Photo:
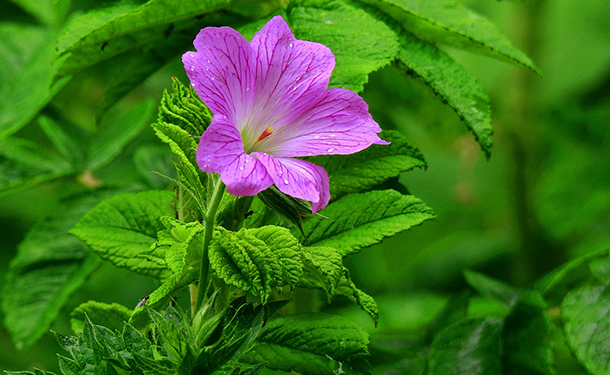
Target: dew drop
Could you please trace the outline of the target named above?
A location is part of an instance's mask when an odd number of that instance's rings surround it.
[[[215,78],[213,77],[211,79],[213,82]]]
[[[250,159],[246,158],[245,161],[245,163],[249,163],[250,161]]]
[[[211,63],[211,62],[208,58],[207,63]]]
[[[194,87],[196,86],[196,83],[193,83],[191,84],[193,88]]]
[[[321,136],[317,135],[313,137],[316,139],[319,139],[320,137]]]
[[[293,47],[293,44],[291,43],[290,42],[289,47]]]
[[[295,85],[292,90],[295,91],[297,90],[297,88]]]
[[[190,68],[191,71],[194,71],[194,68],[196,67],[192,66]]]
[[[279,170],[278,171],[278,175],[281,176],[282,176],[283,172],[281,169]]]
[[[330,137],[335,137],[336,135],[335,134],[331,134]]]
[[[333,147],[329,147],[327,150],[327,152],[333,152],[334,150],[334,148]]]
[[[194,56],[194,54],[192,53],[190,53],[190,57],[193,58]]]
[[[284,184],[287,184],[285,185],[289,184],[289,180],[288,179],[284,179]]]
[[[244,166],[240,166],[239,168],[242,172],[244,170]]]

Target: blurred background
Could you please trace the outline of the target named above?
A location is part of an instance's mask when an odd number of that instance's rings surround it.
[[[578,255],[610,247],[610,21],[610,0],[533,0],[528,3],[484,0],[462,0],[466,5],[495,22],[521,50],[530,56],[543,73],[543,78],[527,70],[485,57],[447,48],[443,48],[477,78],[491,98],[494,131],[492,154],[489,162],[451,108],[443,105],[422,83],[388,67],[371,75],[363,95],[376,119],[384,129],[398,129],[425,154],[428,170],[416,170],[400,175],[400,182],[435,211],[439,220],[412,229],[345,260],[356,284],[379,302],[380,326],[375,328],[366,314],[341,300],[322,308],[348,315],[372,335],[374,352],[387,338],[419,334],[450,295],[467,287],[461,272],[469,268],[523,288],[558,265]],[[4,275],[20,241],[35,222],[62,209],[61,200],[78,181],[73,175],[54,181],[0,195],[0,276]],[[103,264],[72,297],[51,329],[69,334],[69,311],[89,299],[133,306],[156,287],[153,280]],[[87,132],[96,127],[96,112],[105,86],[116,70],[116,66],[101,64],[79,73],[60,91],[49,110],[68,118],[75,132]],[[50,333],[29,349],[17,352],[5,327],[0,327],[0,369],[16,370],[37,367],[58,372],[56,354],[60,349]],[[119,158],[98,171],[88,183],[145,185],[146,178],[135,174],[134,151],[140,147],[161,145],[147,126],[139,137],[125,147]],[[148,79],[142,86],[112,109],[120,113],[147,97],[158,103],[163,90],[171,87],[171,75],[187,81],[178,58]],[[7,0],[0,0],[0,22],[41,22]],[[583,373],[564,349],[556,348],[559,373]],[[37,126],[25,126],[16,136],[42,141],[45,137]],[[80,1],[65,9],[66,13],[88,8],[92,2]],[[46,20],[49,34],[57,31],[60,21]],[[482,311],[494,310],[494,306],[483,303],[470,307]],[[31,39],[24,33],[24,54]],[[148,123],[153,123],[156,113],[151,111]]]

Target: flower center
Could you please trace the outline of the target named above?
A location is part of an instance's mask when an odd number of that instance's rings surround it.
[[[275,129],[271,126],[269,127],[263,131],[255,143],[255,144],[265,139],[271,135]]]
[[[270,126],[264,130],[253,143],[252,140],[254,137],[245,137],[242,134],[242,138],[244,141],[244,151],[248,154],[255,151],[263,151],[265,142],[262,142],[266,139],[275,131],[274,127]],[[248,142],[248,138],[251,140]]]

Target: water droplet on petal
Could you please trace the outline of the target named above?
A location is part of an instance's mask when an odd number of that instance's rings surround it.
[[[194,68],[196,67],[192,66],[190,68],[191,71],[194,71]]]
[[[335,137],[335,134],[331,134],[330,137]]]
[[[289,184],[289,180],[288,179],[284,179],[284,184]]]
[[[208,58],[207,63],[211,63],[211,62]]]
[[[293,89],[293,91],[297,90],[297,86],[294,86]]]
[[[213,77],[211,78],[212,82],[215,78]]]
[[[196,83],[193,83],[191,84],[193,88],[194,87],[196,86]]]
[[[244,166],[240,166],[239,168],[242,172],[244,170]]]
[[[316,139],[319,139],[320,137],[321,136],[317,135],[313,137]]]
[[[282,176],[283,172],[281,169],[279,170],[278,171],[278,175],[281,176]]]
[[[327,153],[328,151],[329,153],[334,151],[334,148],[331,147],[327,149]]]
[[[289,47],[293,47],[293,44],[291,43],[290,42]]]
[[[251,162],[250,161],[250,159],[246,158],[245,161],[247,163]]]
[[[194,53],[190,53],[190,57],[193,58],[194,57]]]

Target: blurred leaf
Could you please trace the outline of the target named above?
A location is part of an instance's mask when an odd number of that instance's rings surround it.
[[[84,150],[81,142],[70,135],[66,131],[62,126],[52,119],[43,115],[38,117],[37,122],[40,127],[51,142],[63,157],[71,162],[75,169],[81,167],[81,164],[84,160]]]
[[[126,111],[117,111],[114,113],[110,113],[103,119],[99,130],[92,141],[89,150],[89,155],[87,167],[93,169],[97,169],[109,163],[121,153],[129,143],[135,139],[150,122],[155,106],[154,101],[149,99]]]
[[[18,5],[23,9],[37,18],[38,21],[45,25],[53,27],[53,26],[57,26],[62,22],[70,8],[71,0],[10,0],[14,3]]]
[[[546,312],[546,304],[538,292],[523,291],[518,300],[504,320],[504,326],[502,330],[503,355],[502,362],[502,374],[513,375],[529,374],[552,375],[556,374],[553,365],[554,360],[551,342],[552,324]]]
[[[368,74],[388,64],[395,58],[398,48],[396,34],[385,24],[361,9],[340,1],[308,0],[300,0],[290,4],[288,20],[292,30],[297,38],[321,43],[329,47],[334,54],[337,63],[330,80],[330,87],[342,87],[358,92],[363,90],[363,85],[368,82]]]
[[[85,316],[109,329],[119,331],[123,329],[124,325],[129,319],[131,315],[131,310],[124,306],[116,303],[108,304],[95,301],[90,301],[81,304],[71,312],[71,327],[74,332],[82,332],[84,326]]]
[[[420,200],[412,196],[404,195],[392,190],[375,191],[359,194],[350,194],[327,206],[321,213],[329,218],[314,216],[303,222],[303,227],[307,246],[327,246],[336,248],[342,256],[355,253],[363,248],[380,242],[384,238],[411,228],[435,217],[431,210]]]
[[[188,0],[177,2],[170,0],[151,0],[145,3],[135,0],[126,0],[120,2],[104,3],[105,7],[100,7],[75,18],[58,41],[57,49],[60,56],[69,55],[68,59],[62,68],[61,74],[69,74],[121,53],[132,50],[138,46],[151,45],[168,38],[180,37],[178,31],[182,29],[190,30],[188,34],[195,35],[197,29],[195,17],[220,9],[228,4],[228,0]]]
[[[42,149],[38,144],[27,140],[9,137],[11,138],[0,138],[0,193],[15,189],[29,187],[39,183],[67,175],[72,174],[76,172],[71,164],[61,157],[47,150]]]
[[[429,337],[430,339],[437,335],[442,330],[448,326],[466,318],[468,313],[469,301],[471,296],[471,292],[461,292],[463,293],[454,294],[445,304],[429,327]]]
[[[332,199],[337,199],[346,194],[364,191],[385,181],[389,178],[397,176],[402,172],[408,171],[414,168],[426,168],[426,164],[423,156],[416,147],[409,143],[403,135],[396,131],[387,130],[380,134],[382,138],[390,142],[390,145],[372,145],[363,151],[350,155],[317,156],[309,159],[313,163],[322,167],[327,171],[330,177],[330,191]]]
[[[420,1],[416,0],[364,0],[364,2],[379,8],[397,21],[407,30],[424,40],[434,43],[442,43],[469,50],[473,52],[484,54],[512,63],[526,67],[538,73],[539,72],[533,63],[525,54],[514,47],[510,42],[497,28],[494,24],[456,1],[451,0]]]
[[[442,100],[452,107],[473,134],[488,158],[490,157],[490,149],[492,142],[490,137],[492,133],[491,120],[491,111],[488,97],[473,76],[446,54],[431,44],[417,38],[410,33],[404,31],[400,36],[400,48],[397,60],[399,68],[420,77],[432,90]]]
[[[167,147],[159,145],[146,145],[137,148],[134,153],[134,163],[137,171],[152,188],[159,189],[165,188],[173,182],[162,176],[166,176],[176,179],[176,173],[172,162],[171,155]]]
[[[467,318],[445,328],[435,336],[429,350],[428,375],[502,375],[501,364],[501,349],[500,336],[502,328],[502,320],[493,318]]]
[[[272,287],[287,285],[295,287],[303,272],[303,266],[299,256],[301,246],[298,242],[286,228],[274,226],[266,226],[261,228],[249,229],[242,229],[237,232],[229,232],[218,226],[210,245],[209,252],[210,264],[217,276],[229,284],[261,297],[261,301],[265,304]]]
[[[53,81],[57,71],[63,60],[53,61],[55,51],[53,41],[55,36],[42,28],[6,23],[2,23],[0,27],[0,56],[0,99],[0,138],[8,136],[14,133],[31,121],[36,115],[63,86],[69,81],[70,77],[65,77],[59,80]]]
[[[598,280],[606,285],[610,283],[610,259],[606,257],[607,258],[596,259],[592,260],[589,265],[591,272]]]
[[[473,271],[465,270],[463,273],[468,283],[483,296],[499,301],[508,308],[512,307],[519,297],[519,290],[504,283]]]
[[[66,212],[50,218],[39,221],[28,233],[23,241],[19,244],[17,256],[12,259],[6,281],[2,293],[2,308],[5,315],[4,322],[19,347],[26,347],[31,345],[44,333],[48,331],[50,324],[55,318],[72,293],[84,282],[86,277],[99,265],[99,258],[88,250],[86,246],[68,234],[68,230],[75,224],[82,215],[101,200],[116,193],[116,190],[105,189],[89,193],[78,197],[69,202]]]
[[[288,371],[293,370],[301,373],[321,375],[331,375],[339,373],[355,374],[365,374],[369,373],[366,358],[369,354],[367,349],[368,335],[359,327],[349,320],[340,316],[323,313],[312,313],[310,314],[298,314],[270,319],[263,329],[255,347],[244,355],[241,360],[248,363],[257,364],[267,362],[266,367],[273,369]]]
[[[607,338],[610,330],[610,318],[608,312],[608,306],[610,306],[610,290],[607,285],[601,286],[589,286],[573,290],[566,296],[561,306],[564,323],[564,332],[567,343],[579,361],[594,375],[608,374],[610,370],[610,343]]]
[[[91,247],[101,258],[109,261],[117,267],[126,268],[134,272],[159,278],[167,277],[168,269],[164,266],[137,256],[147,250],[156,240],[158,231],[165,229],[160,220],[161,216],[174,216],[172,205],[174,197],[173,191],[147,191],[138,193],[131,193],[118,195],[103,201],[82,217],[70,232]]]

